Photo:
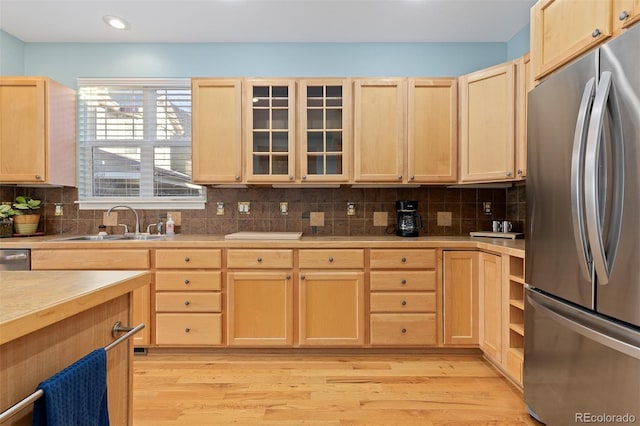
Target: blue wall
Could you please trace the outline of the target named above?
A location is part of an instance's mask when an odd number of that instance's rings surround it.
[[[181,44],[125,43],[24,43],[0,30],[2,46],[8,44],[10,48],[0,50],[0,63],[9,65],[0,67],[0,74],[46,75],[75,89],[77,77],[151,77],[240,76],[273,77],[356,76],[424,76],[435,77],[458,76],[520,56],[528,51],[528,26],[506,43],[187,43]]]

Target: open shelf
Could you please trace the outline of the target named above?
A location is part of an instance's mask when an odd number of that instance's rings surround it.
[[[520,299],[510,299],[509,304],[510,302],[510,305],[521,310],[524,310],[524,302]]]
[[[510,329],[515,332],[521,336],[524,336],[524,324],[512,323],[509,326]]]

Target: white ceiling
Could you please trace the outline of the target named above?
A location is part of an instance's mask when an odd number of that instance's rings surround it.
[[[507,42],[529,22],[529,10],[536,0],[198,0],[111,0],[0,0],[0,29],[25,42],[275,42]],[[119,31],[108,28],[101,19],[105,15],[116,15],[130,22],[131,30]]]

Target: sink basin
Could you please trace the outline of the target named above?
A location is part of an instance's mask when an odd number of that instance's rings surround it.
[[[154,234],[154,235],[143,233],[138,234],[114,235],[84,235],[48,240],[54,242],[62,242],[67,241],[71,242],[76,241],[106,241],[141,240],[158,240],[163,239],[167,236]]]

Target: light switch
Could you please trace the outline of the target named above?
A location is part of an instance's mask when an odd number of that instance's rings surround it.
[[[216,215],[220,215],[218,216],[224,215],[225,212],[224,207],[224,202],[218,201],[216,207]]]
[[[347,205],[347,216],[354,216],[355,214],[355,203],[351,202],[348,202]]]
[[[280,214],[284,216],[284,215],[288,215],[288,202],[280,202],[279,205]]]

